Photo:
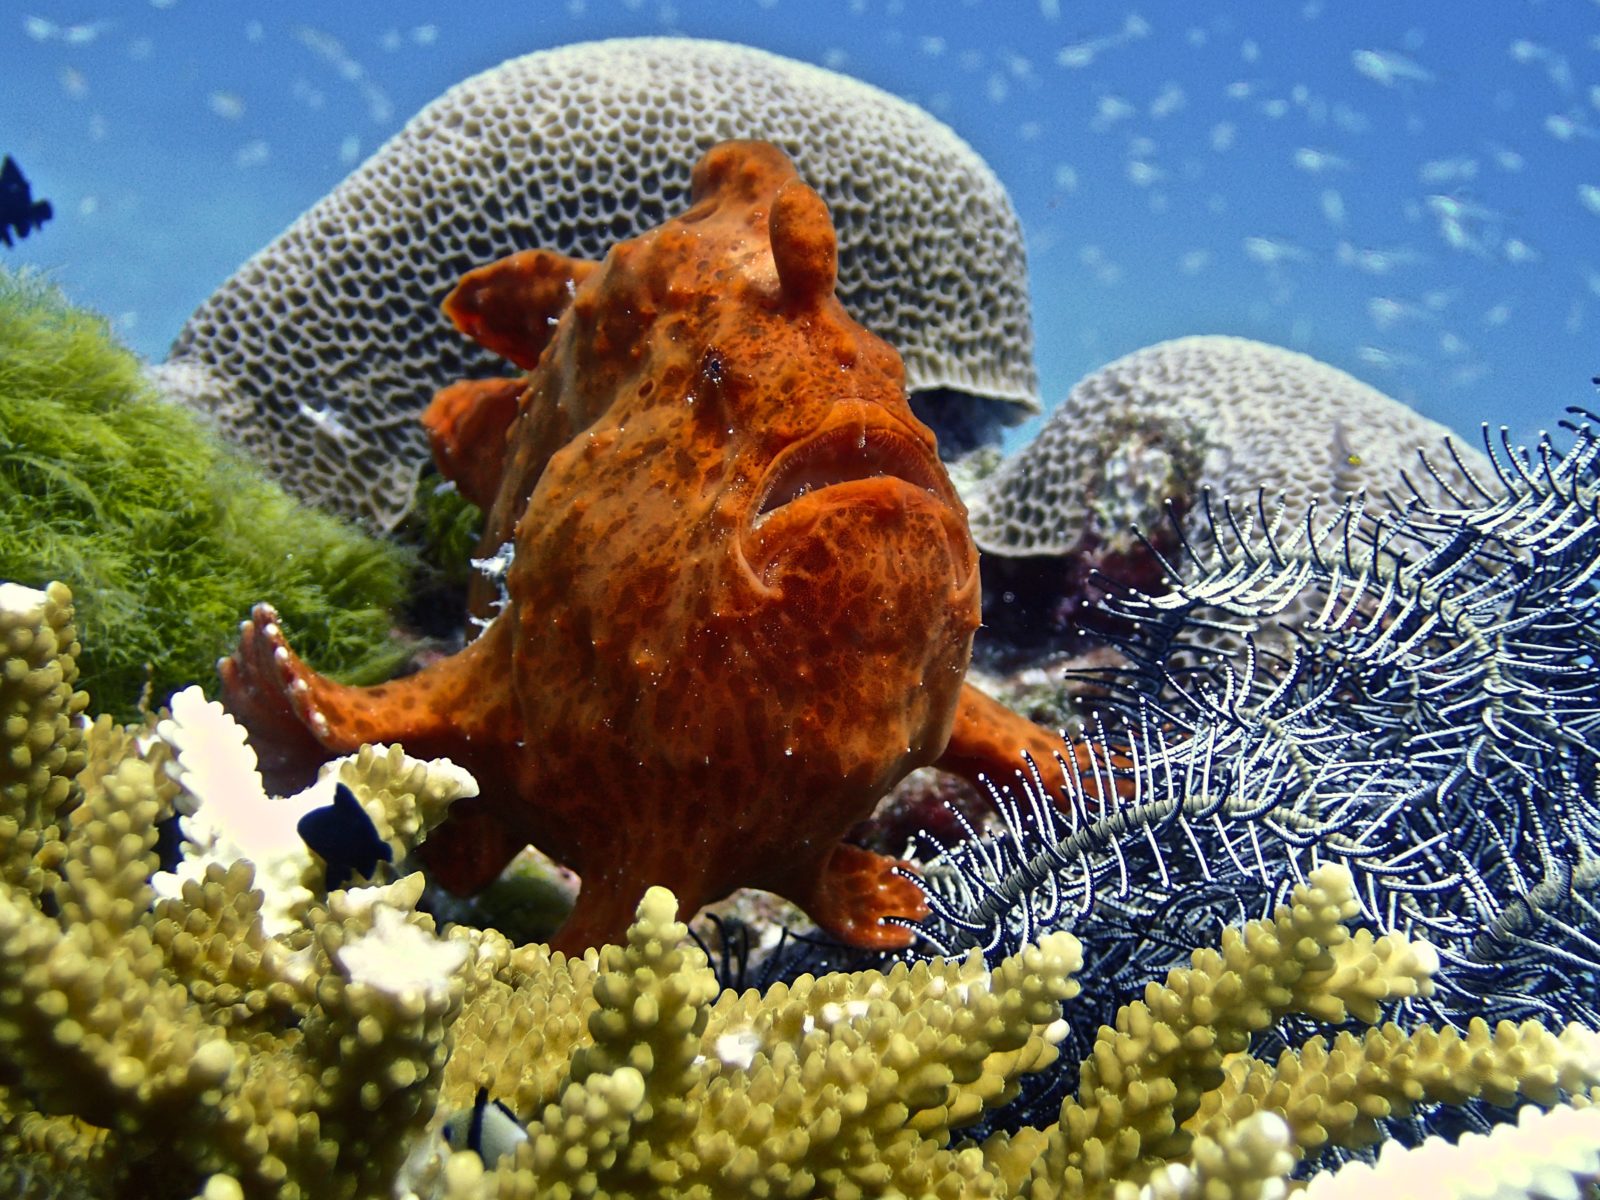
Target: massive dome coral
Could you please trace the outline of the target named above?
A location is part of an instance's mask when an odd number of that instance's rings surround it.
[[[1067,555],[1107,546],[1122,552],[1134,548],[1133,527],[1152,529],[1169,499],[1186,509],[1209,487],[1217,500],[1230,496],[1249,504],[1263,488],[1270,502],[1281,492],[1288,512],[1302,515],[1315,502],[1326,508],[1365,488],[1373,506],[1400,485],[1402,472],[1433,501],[1445,494],[1418,457],[1420,450],[1452,486],[1466,486],[1459,465],[1487,479],[1491,472],[1485,456],[1457,440],[1446,450],[1451,431],[1329,364],[1292,350],[1239,337],[1207,335],[1168,340],[1126,355],[1079,381],[1030,445],[989,477],[970,507],[973,538],[986,553],[1004,556]]]
[[[1109,586],[1164,591],[1162,558],[1182,558],[1180,539],[1205,541],[1208,520],[1302,525],[1315,510],[1324,525],[1347,497],[1364,492],[1368,518],[1399,511],[1413,497],[1439,504],[1477,494],[1469,477],[1490,478],[1490,465],[1482,453],[1450,439],[1451,431],[1329,364],[1281,347],[1237,337],[1205,334],[1162,342],[1122,357],[1079,381],[1028,447],[1001,465],[968,499],[971,533],[984,555],[985,623],[998,644],[1081,650],[1072,639],[1079,631],[1105,632],[1108,623],[1098,604]],[[1312,615],[1291,604],[1274,622],[1280,631]]]
[[[908,385],[948,445],[971,441],[994,423],[1019,420],[1037,406],[1022,230],[1005,192],[989,167],[956,134],[921,109],[855,79],[747,47],[685,38],[642,38],[586,43],[517,57],[462,82],[428,106],[369,160],[238,270],[193,314],[158,373],[168,391],[214,414],[223,429],[306,499],[390,528],[406,511],[427,446],[416,417],[434,389],[461,377],[504,373],[500,359],[459,339],[439,312],[439,302],[466,270],[517,250],[539,247],[593,260],[686,204],[691,166],[712,143],[729,138],[763,138],[780,144],[826,201],[839,234],[838,291],[853,316],[894,345],[905,361]]]

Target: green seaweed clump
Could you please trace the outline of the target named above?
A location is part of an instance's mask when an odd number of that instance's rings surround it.
[[[82,598],[78,618],[86,640],[81,679],[102,711],[132,720],[147,686],[156,702],[193,679],[215,679],[214,661],[229,649],[239,623],[256,601],[271,599],[307,654],[348,682],[369,682],[388,676],[409,651],[392,638],[390,613],[404,593],[410,553],[298,503],[210,432],[196,415],[162,400],[145,381],[138,357],[117,342],[101,316],[71,306],[56,287],[34,275],[0,270],[0,578],[67,580]]]

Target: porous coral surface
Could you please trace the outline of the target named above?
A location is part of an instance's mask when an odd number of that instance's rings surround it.
[[[1184,539],[1204,539],[1209,513],[1229,504],[1242,521],[1288,513],[1296,521],[1314,505],[1329,513],[1352,494],[1362,493],[1372,514],[1401,509],[1415,491],[1427,500],[1449,499],[1444,485],[1465,489],[1469,475],[1488,475],[1488,462],[1479,451],[1450,437],[1450,431],[1329,364],[1281,347],[1237,337],[1195,336],[1162,342],[1119,359],[1079,381],[1036,438],[969,492],[971,530],[984,556],[984,621],[990,635],[979,644],[980,661],[1003,674],[1037,667],[1046,660],[1075,657],[1077,665],[1105,658],[1099,639],[1121,627],[1101,603],[1115,586],[1156,592],[1163,584],[1162,556],[1179,557]],[[1076,689],[1049,686],[1035,673],[1029,683],[1035,702],[1073,724],[1077,719]],[[1294,601],[1278,617],[1284,630],[1311,616]],[[1229,654],[1238,641],[1217,630],[1204,651]],[[1259,636],[1283,649],[1288,634],[1264,629]]]
[[[1100,547],[1115,552],[1134,548],[1133,528],[1149,531],[1161,521],[1168,500],[1191,510],[1203,490],[1248,503],[1259,491],[1298,514],[1314,503],[1335,507],[1352,493],[1366,488],[1376,504],[1384,493],[1397,490],[1402,470],[1439,499],[1417,457],[1423,449],[1457,480],[1460,476],[1441,449],[1450,431],[1336,368],[1296,351],[1243,338],[1207,335],[1164,341],[1118,359],[1079,381],[1029,445],[982,482],[972,495],[971,528],[981,549],[996,556],[1064,555]],[[1487,474],[1488,462],[1473,446],[1457,445],[1467,467]]]

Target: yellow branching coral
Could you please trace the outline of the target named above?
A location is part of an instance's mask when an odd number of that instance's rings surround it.
[[[1331,1143],[1351,1148],[1379,1140],[1378,1119],[1406,1115],[1415,1104],[1426,1101],[1460,1103],[1480,1096],[1495,1104],[1508,1107],[1524,1097],[1547,1105],[1589,1083],[1600,1064],[1600,1037],[1574,1024],[1555,1036],[1532,1020],[1516,1026],[1506,1021],[1493,1028],[1475,1019],[1466,1031],[1422,1029],[1408,1034],[1389,1023],[1360,1035],[1341,1031],[1330,1043],[1320,1037],[1268,1064],[1242,1055],[1229,1062],[1222,1083],[1205,1097],[1191,1130],[1215,1136],[1252,1112],[1269,1111],[1283,1114],[1288,1121],[1297,1158]]]
[[[249,860],[223,861],[217,845],[232,830],[213,819],[198,869],[162,884],[154,826],[183,801],[191,815],[231,792],[236,776],[209,778],[203,804],[194,791],[197,749],[170,720],[163,736],[77,720],[86,699],[70,690],[75,674],[70,598],[62,587],[37,592],[8,585],[0,596],[9,713],[0,748],[12,768],[0,804],[7,835],[0,895],[0,1193],[25,1196],[67,1193],[139,1197],[190,1194],[222,1172],[250,1196],[361,1196],[387,1191],[436,1106],[434,1098],[447,1051],[446,1028],[467,993],[466,945],[441,940],[414,910],[421,877],[301,901],[305,921],[268,931],[268,899]],[[456,768],[413,763],[402,755],[370,751],[341,767],[375,824],[390,806],[410,805],[391,825],[421,829],[470,784]],[[297,880],[318,869],[302,845]]]
[[[1281,1195],[1283,1179],[1293,1167],[1295,1161],[1288,1148],[1289,1138],[1287,1124],[1273,1112],[1260,1112],[1220,1132],[1217,1138],[1196,1140],[1190,1161],[1170,1163],[1154,1172],[1141,1193],[1142,1200],[1200,1200],[1207,1197],[1226,1197],[1230,1200],[1264,1200]]]
[[[1165,986],[1149,984],[1143,1000],[1122,1007],[1114,1028],[1104,1026],[1080,1072],[1079,1099],[1063,1107],[1058,1134],[1050,1140],[1034,1176],[1061,1180],[1061,1195],[1087,1194],[1149,1166],[1175,1159],[1187,1152],[1190,1135],[1181,1127],[1220,1080],[1224,1058],[1247,1049],[1251,1035],[1266,1028],[1281,1014],[1313,1004],[1332,1013],[1337,994],[1319,990],[1316,983],[1344,979],[1332,951],[1349,937],[1342,923],[1356,912],[1354,895],[1334,889],[1332,875],[1325,870],[1270,919],[1224,930],[1221,949],[1196,951],[1189,968],[1170,972]]]
[[[1358,908],[1349,871],[1331,865],[1317,870],[1271,918],[1224,930],[1221,949],[1195,951],[1188,968],[1171,971],[1164,986],[1151,983],[1143,1000],[1122,1007],[1114,1027],[1103,1027],[1081,1070],[1078,1095],[1064,1102],[1059,1123],[1039,1136],[992,1140],[990,1150],[1016,1174],[1021,1192],[1033,1198],[1109,1195],[1130,1183],[1148,1183],[1174,1163],[1214,1164],[1238,1152],[1240,1132],[1261,1113],[1285,1120],[1283,1152],[1295,1159],[1328,1143],[1355,1147],[1372,1138],[1375,1118],[1404,1112],[1420,1101],[1460,1102],[1477,1095],[1507,1105],[1520,1095],[1549,1103],[1600,1078],[1600,1036],[1574,1025],[1558,1036],[1533,1023],[1489,1031],[1479,1023],[1465,1036],[1425,1029],[1407,1036],[1391,1026],[1371,1031],[1364,1040],[1342,1033],[1328,1053],[1319,1038],[1268,1067],[1247,1055],[1250,1037],[1292,1011],[1333,1022],[1376,1018],[1380,1001],[1430,992],[1439,959],[1428,945],[1344,928]],[[1252,1195],[1247,1169],[1236,1192],[1212,1169],[1206,1195]],[[1021,1175],[1018,1157],[1028,1158],[1027,1175]]]
[[[1102,1028],[1055,1123],[971,1142],[961,1130],[1017,1095],[1023,1077],[1055,1065],[1082,955],[1076,938],[1060,931],[991,968],[978,956],[797,980],[762,993],[722,991],[664,889],[647,892],[625,942],[571,958],[482,929],[437,930],[417,909],[423,880],[403,873],[406,856],[474,782],[454,766],[372,746],[338,763],[301,797],[268,798],[233,722],[198,695],[179,694],[165,719],[139,729],[83,720],[68,595],[1,586],[0,744],[0,1194],[240,1200],[406,1196],[455,1200],[521,1197],[1089,1197],[1254,1200],[1281,1194],[1288,1172],[1329,1145],[1358,1146],[1381,1134],[1381,1121],[1427,1103],[1534,1101],[1556,1109],[1450,1152],[1512,1195],[1554,1194],[1600,1172],[1591,1090],[1600,1082],[1600,1035],[1573,1025],[1557,1033],[1533,1023],[1439,1031],[1376,1025],[1391,1000],[1428,993],[1440,962],[1426,944],[1345,927],[1357,910],[1348,871],[1321,867],[1269,918],[1230,929]],[[343,784],[394,860],[330,891],[326,866],[291,831]],[[1252,1039],[1290,1013],[1367,1030],[1313,1039],[1269,1062],[1251,1056]],[[1314,1177],[1311,1190],[1337,1196],[1433,1163],[1430,1147]],[[174,872],[160,869],[154,825],[181,814],[187,858]]]
[[[570,1063],[557,1058],[557,1089],[529,1116],[528,1137],[483,1185],[506,1196],[548,1186],[576,1195],[711,1195],[719,1188],[784,1195],[996,1195],[1001,1188],[976,1149],[948,1149],[950,1129],[1014,1094],[1017,1077],[1052,1060],[1062,1001],[1073,993],[1079,948],[1070,934],[1055,934],[990,973],[976,953],[962,961],[899,965],[891,971],[803,978],[768,993],[720,994],[702,951],[688,942],[670,893],[658,888],[647,893],[625,946],[610,946],[579,961],[579,977],[592,980],[592,1001]]]
[[[68,589],[58,582],[42,592],[13,583],[0,583],[0,652],[5,656],[0,672],[0,720],[3,724],[4,754],[0,756],[0,879],[37,897],[51,885],[60,841],[60,821],[77,801],[73,780],[85,763],[81,730],[74,718],[88,705],[88,695],[75,689],[78,648]]]

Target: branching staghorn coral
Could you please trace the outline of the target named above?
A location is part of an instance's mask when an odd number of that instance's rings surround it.
[[[1011,1025],[984,1012],[1027,1003],[1029,987],[1040,991],[1033,1021],[1058,1009],[1078,946],[1070,934],[1047,934],[1043,945],[986,973],[980,954],[852,975],[804,976],[767,994],[714,994],[703,953],[685,946],[669,895],[655,888],[641,907],[627,944],[587,956],[594,1004],[569,1066],[550,1051],[548,1029],[572,1031],[574,1012],[566,1000],[522,1035],[537,1059],[558,1064],[548,1099],[516,1095],[515,1112],[533,1111],[528,1138],[487,1169],[459,1155],[433,1165],[431,1179],[452,1198],[542,1195],[1094,1196],[1142,1183],[1175,1167],[1187,1177],[1225,1177],[1235,1144],[1261,1115],[1287,1115],[1281,1136],[1225,1197],[1282,1176],[1328,1143],[1359,1138],[1376,1107],[1490,1094],[1503,1103],[1531,1093],[1551,1103],[1600,1075],[1600,1038],[1577,1025],[1556,1036],[1536,1026],[1473,1029],[1466,1039],[1425,1029],[1409,1035],[1387,1027],[1369,1039],[1388,1050],[1362,1072],[1314,1042],[1265,1069],[1242,1051],[1251,1034],[1295,1010],[1333,1021],[1371,1011],[1378,1002],[1429,987],[1437,961],[1425,945],[1349,932],[1342,923],[1358,910],[1346,871],[1322,869],[1269,919],[1226,931],[1219,951],[1201,951],[1103,1029],[1057,1122],[973,1143],[953,1139],[990,1104],[1016,1095],[1017,1068],[1052,1061],[1062,1022],[1053,1019],[1015,1053],[1001,1052],[981,1031]],[[1261,1068],[1300,1083],[1280,1114],[1274,1089],[1235,1085]],[[464,1040],[446,1073],[446,1093],[455,1089],[455,1063],[468,1054]],[[502,1046],[495,1073],[517,1059]]]
[[[579,961],[591,994],[582,1026],[558,1019],[525,1035],[541,1056],[554,1030],[577,1036],[556,1059],[543,1096],[519,1091],[512,1109],[530,1114],[529,1138],[481,1184],[480,1195],[544,1194],[536,1189],[569,1186],[574,1194],[679,1196],[729,1194],[822,1195],[997,1195],[980,1153],[946,1146],[948,1130],[1014,1093],[1017,1076],[1053,1059],[1052,1036],[1077,963],[1075,939],[1065,933],[988,971],[980,959],[898,966],[889,972],[803,978],[765,994],[718,992],[704,955],[688,941],[670,893],[656,887],[647,894],[624,947],[610,946]],[[481,1061],[463,1037],[446,1083],[454,1080],[455,1061]],[[497,1047],[501,1059],[515,1062],[515,1042]],[[470,1097],[476,1076],[463,1080],[462,1096]]]
[[[991,963],[976,948],[961,958],[797,979],[762,992],[722,992],[663,889],[648,892],[624,943],[570,958],[481,929],[438,932],[416,909],[421,877],[403,874],[406,855],[452,802],[471,802],[472,782],[451,766],[373,747],[332,766],[315,788],[346,787],[395,855],[355,887],[327,890],[326,864],[282,835],[316,797],[266,798],[230,722],[192,693],[151,730],[76,722],[75,637],[65,588],[0,590],[5,762],[28,770],[6,782],[0,819],[49,821],[34,837],[9,841],[0,898],[0,1191],[13,1196],[263,1197],[800,1196],[1032,1197],[1118,1195],[1253,1197],[1279,1186],[1294,1163],[1371,1134],[1376,1110],[1483,1095],[1496,1102],[1579,1103],[1600,1079],[1600,1037],[1587,1029],[1373,1030],[1359,1043],[1310,1044],[1268,1063],[1246,1052],[1254,1036],[1296,1012],[1326,1023],[1371,1020],[1398,997],[1429,993],[1439,962],[1426,943],[1346,929],[1359,907],[1348,870],[1320,867],[1265,919],[1231,929],[1102,1027],[1059,1111],[1036,1126],[972,1141],[962,1136],[1058,1057],[1083,966],[1079,940],[1064,930]],[[170,874],[158,869],[153,822],[180,812],[188,859]],[[469,1131],[467,1149],[446,1140],[488,1096],[500,1103],[496,1143]],[[1549,1177],[1592,1171],[1569,1132]]]
[[[43,895],[56,879],[62,818],[75,802],[72,779],[86,764],[82,733],[74,720],[88,704],[87,695],[73,688],[78,676],[76,627],[71,622],[70,595],[64,585],[53,585],[44,596],[12,583],[0,583],[0,613],[22,612],[21,620],[8,620],[3,630],[4,673],[0,675],[0,720],[4,720],[5,753],[0,762],[0,876],[7,885],[35,897]]]
[[[1291,1136],[1284,1147],[1294,1159],[1358,1139],[1362,1129],[1349,1116],[1431,1100],[1456,1102],[1490,1092],[1527,1070],[1532,1091],[1586,1087],[1599,1063],[1600,1039],[1590,1030],[1571,1025],[1559,1038],[1531,1022],[1521,1030],[1504,1023],[1489,1037],[1475,1029],[1468,1054],[1455,1053],[1457,1041],[1425,1028],[1409,1034],[1381,1031],[1394,1046],[1394,1060],[1369,1073],[1351,1072],[1343,1061],[1329,1061],[1316,1040],[1279,1058],[1278,1072],[1305,1080],[1292,1105],[1270,1090],[1229,1087],[1236,1073],[1249,1074],[1255,1060],[1245,1051],[1253,1036],[1293,1012],[1336,1023],[1370,1010],[1374,1001],[1430,989],[1436,961],[1425,945],[1353,935],[1341,924],[1359,911],[1348,871],[1322,867],[1267,919],[1224,931],[1221,951],[1196,950],[1190,966],[1169,972],[1165,986],[1148,985],[1144,1000],[1123,1006],[1112,1026],[1103,1026],[1079,1073],[1078,1095],[1062,1102],[1059,1125],[1039,1136],[1025,1129],[1010,1139],[1033,1157],[1027,1195],[1032,1197],[1109,1195],[1121,1180],[1141,1182],[1172,1164],[1202,1165],[1248,1121],[1265,1112],[1288,1118]],[[1226,1105],[1227,1122],[1207,1119]]]
[[[421,889],[420,877],[305,904],[303,922],[273,937],[263,922],[267,901],[249,861],[209,862],[173,894],[156,900],[155,822],[171,812],[182,786],[162,770],[184,747],[101,721],[86,730],[69,720],[87,701],[74,689],[77,650],[68,594],[60,584],[42,592],[6,584],[0,595],[0,636],[5,646],[4,759],[22,779],[7,782],[2,819],[12,829],[39,821],[9,838],[0,908],[0,1075],[0,1191],[19,1196],[67,1194],[149,1196],[189,1194],[208,1173],[228,1172],[252,1195],[368,1195],[387,1185],[407,1154],[407,1133],[429,1118],[445,1053],[442,1022],[460,1008],[465,982],[453,974],[467,948],[433,938],[428,919],[409,914]],[[340,769],[382,778],[359,791],[374,810],[416,771],[402,756],[366,754]],[[461,787],[445,769],[418,792]],[[427,812],[413,793],[403,807]]]

